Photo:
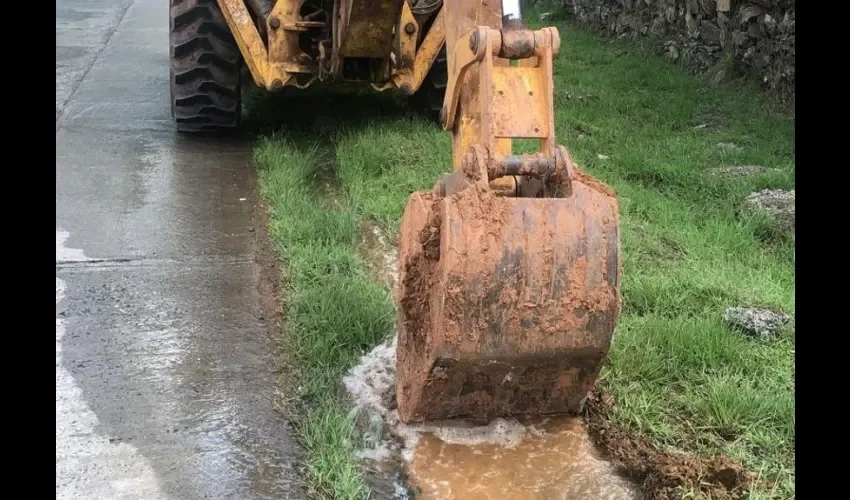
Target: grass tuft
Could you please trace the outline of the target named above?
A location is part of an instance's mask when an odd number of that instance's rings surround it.
[[[311,493],[324,498],[352,499],[367,498],[369,491],[358,471],[354,455],[359,439],[352,426],[339,387],[340,378],[362,353],[379,342],[392,326],[392,309],[388,291],[373,282],[354,247],[357,237],[356,215],[344,202],[332,202],[323,196],[323,183],[327,178],[327,168],[315,143],[272,136],[260,142],[255,153],[263,194],[270,203],[272,214],[270,228],[272,238],[286,262],[286,321],[283,334],[292,352],[299,362],[301,385],[298,389],[298,397],[305,414],[298,430],[307,454],[305,469]]]

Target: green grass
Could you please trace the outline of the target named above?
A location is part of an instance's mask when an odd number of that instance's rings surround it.
[[[563,43],[556,64],[556,127],[560,143],[568,147],[578,164],[616,189],[621,209],[624,310],[601,381],[617,401],[611,419],[653,439],[658,445],[708,455],[724,452],[776,483],[773,493],[785,499],[794,496],[794,332],[772,342],[750,339],[722,324],[722,312],[728,306],[754,305],[794,312],[794,241],[762,216],[738,213],[743,197],[757,189],[794,187],[794,134],[792,114],[748,88],[714,87],[641,48],[600,39],[552,17],[547,22],[560,28]],[[440,174],[450,169],[450,137],[385,95],[355,97],[318,93],[305,114],[302,99],[266,98],[254,105],[260,119],[283,116],[282,133],[261,139],[256,154],[263,191],[273,210],[271,233],[287,265],[286,338],[302,368],[299,398],[307,412],[299,430],[307,450],[307,475],[314,492],[332,498],[360,498],[368,494],[351,454],[359,438],[348,418],[339,378],[362,353],[382,340],[391,328],[393,313],[389,292],[370,275],[357,249],[359,220],[373,220],[391,232],[396,229],[410,191],[430,188]],[[746,164],[762,165],[772,170],[753,177],[728,178],[706,175],[710,168]]]
[[[285,338],[292,353],[300,363],[298,398],[305,413],[298,430],[307,453],[306,471],[311,492],[316,496],[332,498],[363,498],[369,490],[358,473],[353,454],[359,441],[348,418],[348,411],[340,395],[340,378],[361,352],[377,344],[391,327],[392,307],[387,291],[373,282],[354,247],[357,231],[355,214],[344,202],[333,207],[324,201],[317,180],[328,174],[316,147],[272,136],[260,143],[255,153],[263,194],[270,203],[272,211],[270,229],[273,240],[287,264],[285,296],[286,308]]]

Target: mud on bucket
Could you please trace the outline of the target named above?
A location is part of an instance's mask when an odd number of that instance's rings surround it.
[[[608,351],[620,309],[619,284],[620,277],[618,209],[613,192],[581,172],[572,182],[572,194],[566,198],[502,198],[476,185],[447,197],[419,192],[411,195],[402,221],[400,239],[400,277],[396,295],[400,333],[397,355],[397,403],[404,422],[456,418],[485,422],[495,417],[576,413],[596,379]]]

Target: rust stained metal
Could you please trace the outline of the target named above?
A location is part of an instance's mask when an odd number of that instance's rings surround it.
[[[402,58],[401,63],[395,70],[392,77],[392,86],[399,88],[407,88],[410,93],[418,90],[443,46],[445,41],[445,11],[442,6],[417,50],[415,46],[416,36],[418,36],[420,28],[415,20],[406,0],[402,9],[399,27],[405,27],[412,22],[415,27],[415,31],[409,35],[413,35],[413,46],[415,53],[412,64],[407,64],[405,58],[404,51],[409,49],[409,42],[404,42],[408,45],[402,48]],[[403,33],[407,30],[398,30]],[[399,37],[405,37],[404,33]]]
[[[408,1],[406,0],[402,4],[401,12],[396,31],[397,39],[397,50],[399,58],[396,64],[400,71],[406,71],[411,72],[415,61],[416,53],[416,46],[419,30],[419,26],[410,8]]]
[[[218,3],[235,39],[244,59],[255,82],[259,86],[267,87],[271,81],[268,74],[268,53],[250,14],[242,0],[218,0]]]
[[[523,67],[493,67],[491,81],[493,98],[491,116],[494,137],[525,138],[545,138],[549,136],[550,130],[547,122],[550,114],[544,94],[546,88],[543,74],[537,68]],[[518,114],[516,110],[524,110]]]
[[[393,41],[393,30],[400,13],[402,1],[398,0],[337,0],[339,4],[339,12],[341,29],[335,33],[339,40],[339,57],[373,58],[382,59],[389,57]]]
[[[302,19],[300,12],[302,2],[298,0],[278,0],[273,7],[267,21],[269,56],[269,66],[271,78],[280,80],[286,85],[294,85],[300,87],[307,87],[318,75],[318,65],[311,57],[302,50],[299,44],[299,37],[306,30],[322,28],[325,23],[315,23]],[[303,83],[298,80],[297,75],[312,75]],[[276,29],[273,24],[279,25]]]
[[[384,61],[387,83],[377,89],[398,88],[411,94],[420,87],[444,43],[445,37],[445,15],[442,8],[418,48],[416,42],[422,29],[414,17],[406,0],[381,0],[373,3],[363,0],[340,0],[334,4],[334,15],[337,19],[330,37],[334,45],[319,43],[317,60],[302,50],[301,38],[307,32],[329,28],[327,20],[302,19],[301,0],[277,0],[266,18],[259,21],[266,36],[268,47],[264,43],[243,0],[218,0],[257,85],[273,91],[289,85],[305,88],[319,77],[340,77],[343,59],[347,57],[373,57]],[[397,25],[397,51],[401,58],[391,69],[388,62],[391,46],[385,37],[391,37]],[[321,60],[330,60],[329,64],[320,68]]]
[[[484,422],[498,416],[576,413],[597,377],[608,351],[621,308],[620,279],[619,215],[616,198],[608,187],[574,167],[565,148],[555,143],[552,61],[561,41],[553,28],[531,31],[515,26],[503,32],[487,5],[469,0],[447,4],[446,45],[449,56],[449,78],[442,115],[444,127],[453,134],[452,173],[443,176],[430,193],[414,193],[409,200],[400,230],[400,276],[396,297],[399,304],[399,339],[397,351],[397,398],[400,417],[407,422],[461,417]],[[513,155],[513,139],[538,139],[539,152],[527,155]],[[508,57],[520,63],[511,67]]]
[[[508,177],[518,182],[517,178],[523,181],[531,179],[542,181],[542,185],[538,183],[540,188],[534,197],[538,195],[557,198],[570,196],[572,192],[572,178],[576,175],[574,167],[564,146],[556,146],[553,156],[540,152],[533,154],[503,156],[499,155],[490,155],[487,164],[487,173],[493,189],[492,181],[499,178]]]
[[[475,195],[471,188],[433,202],[412,196],[402,227],[400,255],[404,268],[398,297],[411,305],[401,310],[397,373],[397,398],[400,415],[405,422],[454,418],[467,418],[484,422],[496,417],[577,413],[585,396],[595,381],[609,348],[621,306],[619,301],[620,269],[617,200],[578,179],[569,198],[502,198]],[[429,258],[429,248],[421,243],[425,234],[439,235],[439,250]],[[417,271],[423,264],[429,267],[423,282],[431,285],[418,288]],[[416,311],[413,300],[435,305]]]
[[[260,19],[267,36],[268,44],[267,48],[243,0],[217,0],[256,84],[269,90],[276,91],[288,85],[307,87],[318,73],[318,65],[299,47],[299,34],[305,31],[324,27],[325,23],[301,19],[299,11],[301,4],[300,0],[278,0],[271,9],[266,19]],[[299,80],[298,75],[308,75],[307,80]]]
[[[461,92],[462,86],[466,72],[473,64],[483,60],[489,44],[489,29],[480,27],[469,32],[460,38],[454,48],[454,57],[449,59],[448,69],[449,77],[446,88],[444,108],[441,113],[441,119],[444,129],[452,130]]]
[[[535,41],[534,32],[527,30],[512,29],[501,32],[502,38],[498,56],[502,58],[516,60],[527,58],[532,56],[534,52]]]
[[[511,155],[491,154],[484,146],[474,145],[464,157],[461,171],[446,175],[437,183],[442,185],[437,190],[447,196],[469,187],[474,183],[485,179],[489,184],[488,188],[498,196],[543,197],[568,197],[572,191],[572,178],[576,176],[576,171],[567,151],[563,146],[557,146],[551,156],[541,152],[521,155]]]
[[[420,45],[416,55],[413,74],[413,80],[411,84],[414,89],[418,89],[427,74],[440,51],[443,47],[445,42],[445,10],[441,7],[428,32]]]
[[[500,31],[485,27],[477,27],[459,39],[454,48],[454,56],[449,65],[449,78],[443,112],[443,127],[452,131],[455,142],[466,150],[474,144],[481,144],[494,154],[511,155],[511,140],[519,138],[540,140],[540,150],[551,157],[554,153],[555,138],[552,60],[560,45],[560,39],[555,28],[545,28],[536,31],[518,30]],[[498,54],[517,54],[522,64],[513,67],[508,64],[495,64],[499,60],[507,62]],[[458,85],[474,74],[478,88],[473,90]],[[457,155],[453,157],[454,170],[458,169],[461,156]],[[458,119],[457,114],[460,109],[466,109]],[[516,109],[522,109],[524,113],[517,113]]]
[[[496,1],[468,0],[456,0],[444,3],[446,48],[449,59],[449,82],[456,80],[454,86],[458,91],[447,92],[445,103],[457,93],[463,93],[463,98],[458,97],[456,116],[454,124],[449,124],[452,131],[452,159],[453,171],[460,168],[463,156],[473,144],[482,143],[479,139],[481,135],[480,126],[481,104],[489,101],[486,90],[479,83],[479,71],[466,71],[461,77],[451,71],[456,52],[456,46],[468,46],[469,41],[467,35],[478,27],[487,27],[498,31],[502,26],[502,13],[501,4]],[[498,141],[500,153],[510,154],[510,141]],[[493,63],[499,65],[509,65],[507,60],[498,60]],[[459,66],[454,62],[454,68]]]
[[[521,178],[517,176],[504,176],[492,180],[489,184],[489,188],[497,197],[514,197],[518,195]]]
[[[545,178],[555,171],[555,159],[542,153],[522,155],[511,155],[503,157],[497,157],[488,167],[488,176],[490,180],[508,175],[530,176],[538,178]]]

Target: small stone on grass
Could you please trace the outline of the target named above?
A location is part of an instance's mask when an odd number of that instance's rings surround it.
[[[791,318],[787,314],[775,312],[763,309],[738,307],[728,307],[724,313],[724,320],[739,328],[749,335],[758,337],[764,339],[774,338],[782,328],[788,324]]]
[[[742,177],[760,174],[768,170],[764,167],[756,165],[734,165],[736,166],[720,167],[714,168],[709,171],[713,174],[721,176]]]
[[[795,190],[786,191],[779,189],[774,190],[766,189],[764,190],[750,194],[745,200],[746,204],[753,208],[765,211],[775,217],[781,226],[786,230],[794,231],[795,227]]]

